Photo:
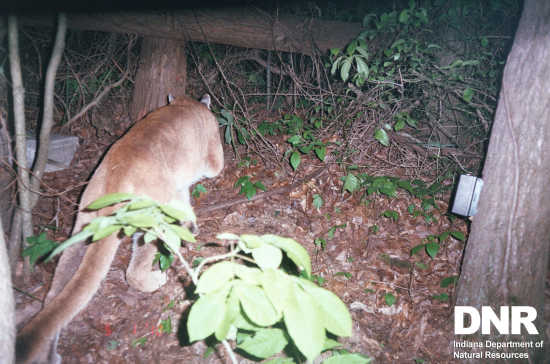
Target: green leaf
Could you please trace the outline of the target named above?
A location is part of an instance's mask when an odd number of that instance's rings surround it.
[[[221,340],[227,339],[231,332],[232,326],[240,315],[240,306],[238,298],[234,291],[231,291],[226,301],[224,315],[218,326],[216,327],[215,334],[216,339]]]
[[[31,236],[26,239],[30,246],[29,246],[23,250],[22,257],[29,256],[29,261],[31,265],[35,265],[36,261],[41,257],[49,253],[56,248],[57,244],[53,241],[48,239],[45,232],[41,232],[38,236]]]
[[[264,271],[261,277],[262,282],[261,284],[267,296],[278,313],[281,314],[284,310],[291,302],[290,296],[292,293],[292,285],[293,287],[292,277],[280,270],[270,269]]]
[[[130,211],[142,209],[157,205],[156,204],[156,202],[148,198],[138,198],[128,203],[127,208]]]
[[[399,119],[394,125],[394,129],[395,131],[399,131],[403,129],[405,126],[405,121],[403,119]]]
[[[410,10],[406,9],[402,11],[401,12],[399,16],[399,22],[403,24],[406,24],[409,20],[409,11]]]
[[[194,235],[191,233],[187,227],[182,226],[174,224],[170,224],[167,226],[175,232],[179,238],[185,241],[193,243],[196,242]]]
[[[220,294],[203,295],[195,302],[191,308],[187,322],[187,326],[190,342],[204,339],[212,334],[220,324],[223,319],[225,312],[225,307],[224,296]]]
[[[92,210],[96,210],[115,204],[138,197],[138,196],[132,194],[126,193],[111,193],[113,194],[108,194],[101,197],[97,199],[87,206],[86,209]]]
[[[426,244],[426,251],[431,258],[434,258],[437,254],[440,248],[440,246],[438,243],[434,242],[431,242]]]
[[[389,137],[385,130],[383,129],[379,129],[375,132],[374,137],[375,139],[379,141],[382,145],[387,146],[385,147],[389,146]]]
[[[319,160],[324,161],[326,154],[326,146],[322,145],[324,146],[316,147],[315,146],[314,151],[316,155],[319,159]]]
[[[262,236],[263,241],[269,244],[271,244],[282,249],[287,255],[298,267],[306,272],[308,278],[311,276],[311,263],[309,255],[304,247],[291,238],[286,238],[274,235],[268,234]]]
[[[252,250],[252,256],[260,269],[265,270],[271,268],[277,269],[282,261],[282,253],[280,249],[271,245],[266,244]]]
[[[318,287],[309,281],[304,279],[300,279],[300,282],[305,291],[310,295],[319,307],[322,322],[325,329],[338,336],[349,337],[352,333],[352,321],[351,316],[345,304],[333,293],[322,288]]]
[[[458,276],[450,276],[452,277],[447,277],[442,280],[440,284],[441,287],[444,288],[448,287],[448,286],[456,284],[456,283],[458,280]]]
[[[349,173],[344,179],[344,183],[343,190],[352,193],[359,189],[360,185],[360,181],[359,180],[353,173]]]
[[[235,285],[236,293],[243,309],[249,319],[255,324],[262,326],[269,326],[274,324],[280,320],[281,316],[275,309],[263,289],[257,286],[242,283]]]
[[[469,87],[465,89],[463,93],[463,99],[465,102],[470,103],[473,97],[474,93],[473,89]]]
[[[195,214],[191,205],[182,201],[178,200],[171,200],[168,204],[164,205],[160,205],[161,211],[167,215],[172,217],[182,222],[189,221],[196,222],[196,218]]]
[[[425,249],[426,245],[425,244],[421,244],[416,246],[411,249],[410,254],[411,256],[416,254],[422,250]]]
[[[267,244],[266,243],[263,238],[263,237],[257,235],[249,234],[242,234],[240,238],[247,248],[252,249],[257,248],[265,244]]]
[[[284,309],[284,320],[288,333],[301,353],[310,361],[316,358],[322,350],[326,336],[322,321],[322,315],[319,311],[318,306],[312,297],[301,289],[295,285],[291,297],[292,302]]]
[[[290,158],[290,163],[293,169],[296,170],[298,167],[301,161],[301,157],[299,152],[295,151],[293,151]]]
[[[369,73],[369,69],[367,65],[364,60],[360,57],[356,56],[355,59],[357,65],[357,69],[358,73],[362,75],[363,77],[367,78]]]
[[[268,329],[263,329],[256,332],[253,337],[246,339],[236,347],[258,358],[266,358],[276,354],[283,350],[288,343],[284,333],[281,329],[273,328]]]
[[[201,275],[197,284],[196,292],[200,294],[205,294],[213,292],[218,290],[222,288],[228,284],[235,276],[234,271],[234,263],[227,261],[214,264]]]
[[[104,238],[110,235],[115,232],[119,231],[121,229],[122,225],[109,225],[97,231],[93,234],[92,241],[96,241]]]
[[[121,217],[122,222],[139,228],[146,228],[151,227],[157,224],[157,220],[152,215],[146,214],[126,214]],[[95,237],[94,235],[94,240],[98,240]]]
[[[313,197],[313,205],[316,209],[320,209],[323,205],[324,202],[322,197],[318,194],[314,194]]]
[[[349,77],[349,72],[351,68],[352,62],[351,64],[351,59],[348,58],[343,61],[340,71],[340,74],[342,81],[346,82]]]
[[[234,263],[234,271],[235,275],[246,283],[254,285],[261,285],[263,277],[263,272],[259,269],[254,267],[250,267],[240,264]]]
[[[288,139],[287,138],[287,142],[294,146],[295,146],[303,142],[303,138],[298,134],[294,135]]]
[[[192,196],[196,198],[200,197],[200,195],[207,192],[206,188],[201,184],[199,182],[194,188],[192,192]]]
[[[178,251],[181,246],[181,241],[177,233],[166,224],[164,224],[161,228],[162,233],[160,236],[161,240],[164,242],[164,246],[174,253]]]
[[[392,306],[396,301],[396,297],[391,293],[386,293],[384,297],[385,301],[388,306]]]
[[[459,231],[451,231],[451,236],[458,240],[463,241],[465,240],[465,237],[463,233]]]

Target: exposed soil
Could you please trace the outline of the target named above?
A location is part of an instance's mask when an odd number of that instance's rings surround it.
[[[447,215],[449,195],[440,197],[437,208],[429,212],[434,217],[430,223],[422,216],[415,217],[407,211],[409,205],[420,206],[421,200],[399,191],[397,197],[371,196],[367,205],[357,196],[342,192],[342,173],[336,164],[329,164],[321,175],[300,185],[289,193],[279,194],[255,201],[236,205],[199,216],[199,244],[181,249],[188,260],[225,251],[216,241],[215,235],[220,232],[265,234],[271,233],[294,238],[311,254],[314,274],[325,279],[323,287],[336,293],[347,305],[353,316],[353,337],[342,341],[347,349],[374,358],[375,363],[414,363],[414,359],[423,359],[425,363],[452,363],[452,313],[449,302],[453,301],[454,285],[444,288],[440,285],[442,279],[458,275],[464,243],[449,237],[433,260],[423,252],[410,257],[411,248],[425,242],[427,237],[449,231],[459,231],[467,236],[467,223],[460,219],[450,220]],[[100,289],[88,306],[62,332],[59,349],[65,363],[230,363],[222,347],[218,344],[212,352],[205,343],[187,344],[182,318],[192,302],[188,300],[190,283],[184,272],[170,268],[168,283],[154,294],[136,292],[127,285],[124,272],[130,257],[129,244],[124,244]],[[79,194],[102,154],[129,123],[122,117],[119,130],[112,136],[106,134],[98,138],[93,128],[83,127],[72,131],[81,137],[81,144],[70,169],[46,175],[44,182],[51,190],[64,193],[42,199],[35,211],[35,217],[41,226],[55,226],[55,230],[48,230],[49,238],[61,241],[69,236],[76,209]],[[258,156],[256,165],[240,166],[230,149],[226,148],[226,167],[218,178],[201,182],[209,192],[194,201],[196,210],[240,196],[234,185],[239,176],[247,175],[262,182],[269,191],[289,184],[322,166],[320,161],[304,158],[296,176],[273,166],[264,166]],[[52,277],[54,263],[40,264],[27,285],[17,282],[19,288],[41,299],[45,296]],[[17,293],[18,312],[29,312],[40,307],[38,301]],[[156,329],[162,320],[170,320],[173,332],[160,334]],[[400,213],[397,221],[381,216],[388,208]],[[324,203],[318,210],[313,204],[313,194],[321,195]],[[384,299],[389,292],[397,298],[391,307]],[[449,295],[449,301],[441,301],[433,297],[445,293]],[[316,238],[325,238],[325,248],[314,243]],[[282,139],[274,144],[285,146]]]

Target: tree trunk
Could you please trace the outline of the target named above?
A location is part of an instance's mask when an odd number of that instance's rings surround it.
[[[176,97],[185,95],[186,77],[186,58],[184,42],[180,41],[158,38],[144,38],[141,46],[140,63],[136,78],[130,111],[130,116],[133,121],[138,121],[151,111],[159,107],[167,104],[168,95],[170,94]]]
[[[294,52],[312,55],[317,47],[322,52],[334,47],[342,48],[361,32],[361,24],[286,16],[276,17],[260,9],[249,7],[247,8],[222,8],[214,10],[190,10],[174,13],[174,15],[117,13],[107,14],[68,14],[69,28],[110,32],[134,33],[147,37],[154,37],[188,41],[210,42],[249,48]],[[53,19],[45,17],[28,17],[22,20],[27,25],[53,25]]]
[[[546,0],[526,0],[514,42],[505,67],[500,95],[483,175],[485,182],[480,199],[479,211],[474,220],[465,253],[461,276],[457,288],[457,304],[478,307],[491,306],[498,315],[501,306],[533,306],[539,313],[535,322],[539,335],[529,335],[522,328],[522,335],[498,335],[493,327],[489,336],[477,334],[461,338],[471,342],[499,341],[534,342],[544,339],[543,307],[550,238],[550,194],[548,190],[550,179],[550,87],[547,79],[550,74],[550,3]],[[500,360],[497,362],[541,362],[546,359],[543,349],[504,349],[496,351],[529,352],[529,360]],[[473,363],[486,363],[486,358],[469,361]],[[494,351],[482,347],[481,352]]]

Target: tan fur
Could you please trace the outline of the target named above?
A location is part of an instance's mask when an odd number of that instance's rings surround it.
[[[96,170],[84,192],[80,205],[81,209],[97,198],[107,193],[125,192],[148,196],[161,202],[177,199],[189,202],[189,186],[203,177],[214,177],[223,169],[223,152],[216,119],[205,105],[189,98],[184,97],[173,100],[170,105],[158,109],[134,125],[127,134],[113,145]],[[64,252],[56,270],[56,274],[46,301],[46,307],[23,328],[17,339],[17,363],[35,363],[56,362],[60,358],[52,356],[55,348],[55,340],[60,330],[80,311],[85,307],[98,289],[101,282],[107,274],[120,242],[117,237],[111,236],[88,246],[75,274],[57,273],[62,270],[73,271],[83,249],[78,246],[73,246]],[[127,281],[132,287],[145,291],[154,291],[167,281],[164,273],[152,270],[152,259],[155,247],[149,243],[135,251],[127,271]],[[77,232],[98,214],[80,211],[77,217],[73,232]]]

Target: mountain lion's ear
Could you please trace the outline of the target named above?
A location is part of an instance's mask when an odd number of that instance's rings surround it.
[[[200,101],[202,103],[206,105],[209,110],[210,110],[211,100],[211,98],[209,94],[204,94],[206,95],[203,95]]]

